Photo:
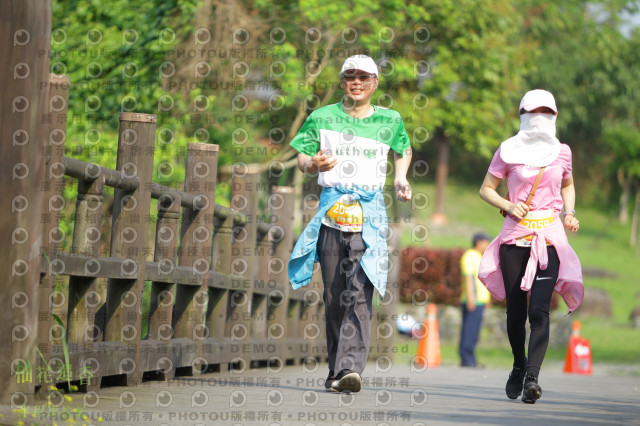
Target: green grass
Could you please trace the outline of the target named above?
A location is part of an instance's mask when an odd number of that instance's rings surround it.
[[[569,241],[581,260],[583,269],[595,269],[616,275],[613,277],[595,277],[585,273],[584,286],[605,290],[613,300],[613,320],[586,317],[578,310],[572,317],[582,322],[582,336],[590,339],[595,362],[636,364],[640,359],[640,331],[631,327],[629,316],[633,308],[640,304],[638,296],[640,292],[640,257],[629,245],[630,226],[619,224],[615,217],[592,208],[587,208],[578,204],[576,210],[581,223],[579,234],[569,234]],[[426,242],[414,241],[410,232],[402,232],[402,245],[428,246],[439,248],[469,247],[471,236],[474,232],[483,231],[494,237],[499,233],[503,220],[496,209],[482,201],[478,195],[478,187],[471,187],[452,183],[448,185],[445,193],[447,224],[437,227],[430,220],[434,212],[435,202],[435,186],[430,184],[414,184],[414,194],[426,194],[429,198],[429,205],[425,208],[412,210],[413,222],[425,224],[429,227],[429,236]],[[511,363],[509,348],[496,347],[481,342],[478,348],[478,357],[487,366],[503,367]],[[443,360],[458,364],[457,342],[441,342]],[[565,349],[548,349],[547,360],[564,360]],[[560,309],[566,312],[566,306],[561,302]],[[416,353],[412,348],[410,352],[412,357]]]
[[[624,326],[593,318],[582,319],[582,336],[589,339],[592,353],[592,361],[594,365],[603,364],[637,364],[640,359],[640,332],[628,326]],[[504,341],[491,341],[489,336],[482,336],[476,350],[476,355],[479,363],[489,368],[509,368],[512,364],[513,360],[508,342]],[[441,348],[442,364],[452,366],[459,365],[458,344],[457,339],[441,340]],[[409,348],[406,353],[397,353],[396,360],[402,363],[408,363],[417,354],[418,342],[401,336],[398,340],[398,345],[405,345]],[[563,362],[566,354],[566,348],[558,347],[549,347],[545,357],[546,362],[551,361]]]
[[[640,259],[629,245],[629,225],[621,225],[614,218],[596,210],[578,206],[577,211],[582,227],[577,234],[569,234],[570,243],[580,258],[583,268],[598,269],[615,274],[616,278],[584,276],[585,286],[605,290],[613,299],[614,319],[619,323],[628,323],[631,310],[640,302],[636,296],[640,291]],[[431,224],[430,219],[434,212],[435,194],[435,185],[418,184],[413,191],[428,195],[432,201],[426,209],[412,211],[415,223],[426,223],[429,228],[428,246],[441,248],[468,247],[472,233],[481,230],[494,237],[499,233],[503,220],[495,208],[491,207],[479,198],[477,188],[451,184],[447,188],[445,213],[448,219],[448,224],[439,227]],[[402,241],[402,245],[415,245],[416,241],[411,241],[411,234],[404,232]]]
[[[616,323],[612,321],[607,321],[597,318],[584,318],[581,320],[582,326],[582,336],[589,339],[592,351],[594,364],[601,362],[608,363],[614,363],[637,364],[640,360],[640,330],[634,329],[629,325]]]
[[[479,363],[487,368],[498,369],[507,369],[513,364],[513,358],[507,342],[489,342],[485,339],[480,341],[476,351],[476,357]],[[441,341],[441,351],[442,365],[449,366],[457,366],[460,362],[460,358],[458,354],[458,341],[454,340]],[[394,361],[404,364],[410,362],[417,353],[418,345],[417,340],[405,340],[404,337],[399,345],[407,345],[408,349],[407,353],[397,353]],[[548,348],[545,359],[548,361],[563,361],[565,356],[565,350],[558,348]]]

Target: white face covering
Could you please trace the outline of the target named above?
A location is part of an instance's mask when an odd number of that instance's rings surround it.
[[[526,131],[543,133],[547,133],[555,137],[556,127],[555,129],[556,115],[545,113],[526,113],[521,115],[521,122],[520,131]]]
[[[555,125],[557,117],[553,114],[541,113],[526,113],[521,116],[521,124],[519,133],[503,142],[501,146],[501,158],[505,163],[512,164],[522,164],[532,167],[542,167],[547,166],[557,159],[560,151],[560,142],[555,136],[556,129]]]

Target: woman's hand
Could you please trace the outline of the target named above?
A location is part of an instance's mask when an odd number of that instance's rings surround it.
[[[509,207],[506,209],[507,213],[515,217],[519,220],[522,220],[526,215],[529,211],[529,206],[522,202],[514,203],[510,203],[509,201]]]
[[[566,214],[564,218],[564,225],[569,231],[574,233],[578,231],[579,229],[579,220],[572,214]]]

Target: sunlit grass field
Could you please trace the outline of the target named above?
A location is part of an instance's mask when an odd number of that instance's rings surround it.
[[[605,290],[613,301],[613,319],[588,318],[578,310],[570,317],[582,321],[582,336],[590,339],[594,363],[601,362],[640,365],[640,330],[632,327],[629,317],[634,307],[640,305],[640,255],[629,246],[630,225],[619,225],[616,217],[591,208],[582,207],[578,200],[576,211],[581,224],[580,233],[569,235],[570,242],[580,259],[584,270],[597,270],[606,274],[598,277],[585,273],[584,280],[585,286]],[[414,223],[425,223],[429,229],[429,236],[426,242],[412,240],[411,232],[402,232],[402,246],[416,245],[442,248],[469,247],[472,234],[477,231],[487,232],[492,237],[499,233],[503,219],[495,209],[482,201],[478,195],[478,188],[461,185],[449,184],[445,194],[447,223],[442,226],[433,225],[430,220],[434,212],[435,200],[435,186],[427,184],[414,184],[414,194],[426,194],[430,201],[427,207],[420,209],[414,208],[411,213]],[[488,366],[509,366],[512,360],[509,347],[498,347],[481,341],[477,353],[482,363]],[[443,362],[458,364],[457,342],[442,341]],[[549,349],[546,359],[560,361],[564,359],[565,349]],[[567,312],[566,306],[560,301],[560,311]],[[409,353],[415,356],[415,350],[410,347]]]
[[[594,367],[601,363],[614,364],[640,365],[640,349],[639,345],[640,331],[634,329],[627,325],[621,325],[596,319],[581,318],[582,336],[589,338],[592,354],[592,360]],[[481,336],[476,352],[477,359],[480,364],[488,368],[498,368],[509,369],[513,361],[510,348],[506,341],[498,344],[485,336]],[[441,353],[443,365],[459,365],[458,345],[457,338],[448,340],[441,340]],[[410,361],[416,355],[418,348],[418,341],[400,337],[397,344],[409,346],[406,353],[398,353],[396,361],[401,363]],[[566,348],[549,347],[544,362],[563,362],[566,354]]]

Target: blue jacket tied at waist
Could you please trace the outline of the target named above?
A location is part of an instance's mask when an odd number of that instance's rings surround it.
[[[288,265],[288,275],[293,288],[297,289],[309,283],[312,278],[314,263],[318,261],[317,252],[317,242],[322,220],[326,213],[338,200],[344,194],[349,194],[360,202],[363,212],[363,220],[362,237],[366,246],[366,250],[361,260],[361,265],[368,278],[383,298],[386,290],[389,266],[387,241],[388,221],[384,200],[381,190],[375,191],[366,191],[356,186],[347,188],[340,186],[336,187],[325,187],[321,193],[318,212],[311,220],[298,239],[290,258]]]

